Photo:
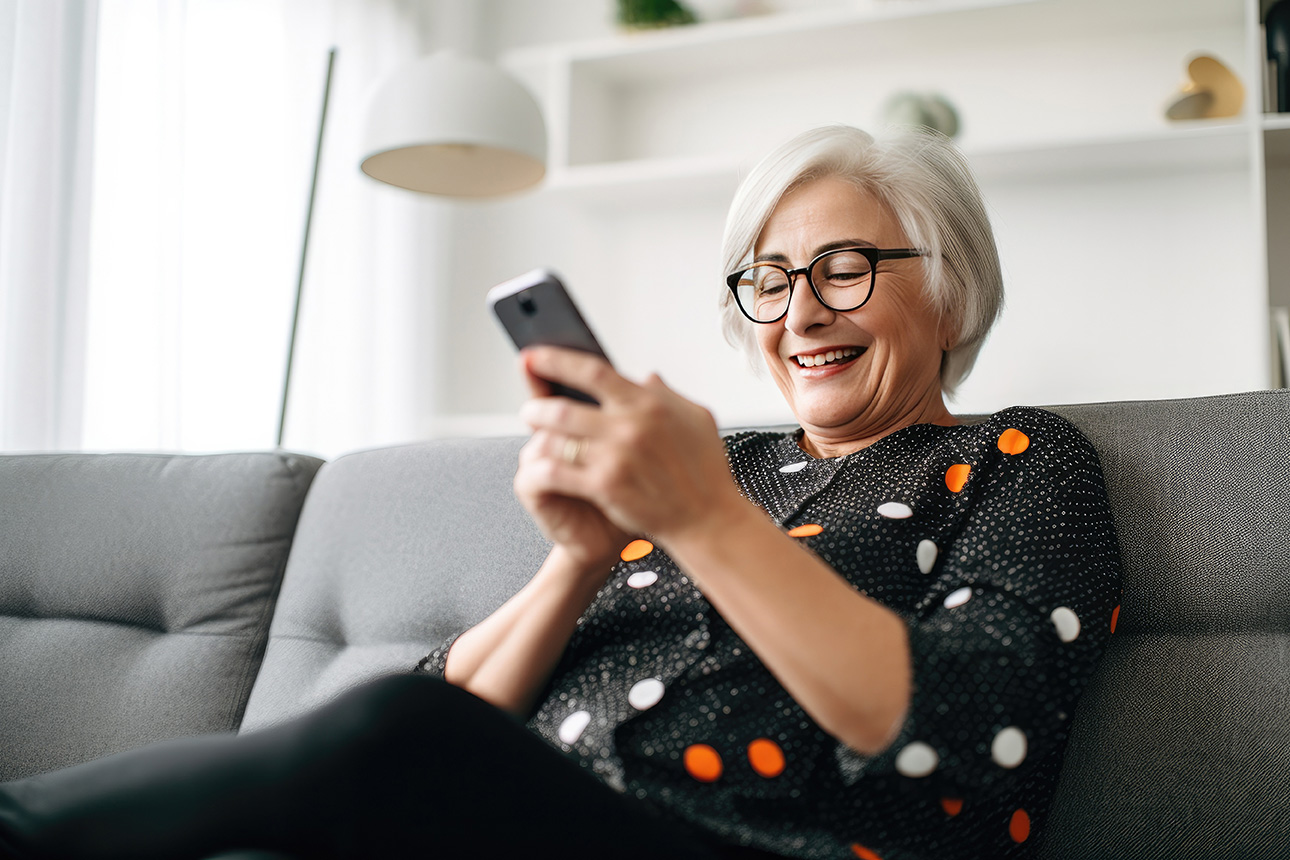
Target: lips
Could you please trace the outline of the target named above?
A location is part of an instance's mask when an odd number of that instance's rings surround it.
[[[802,353],[792,356],[800,368],[811,368],[844,364],[857,358],[866,351],[865,347],[847,346],[849,347],[838,347],[811,353]]]

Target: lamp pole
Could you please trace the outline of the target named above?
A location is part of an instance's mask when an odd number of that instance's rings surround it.
[[[329,101],[333,71],[337,52],[334,47],[329,50],[327,68],[313,164],[313,169],[300,258],[286,368],[284,379],[277,433],[277,448],[283,447],[286,416],[300,313],[301,299],[305,274],[311,227],[318,182],[320,160]]]

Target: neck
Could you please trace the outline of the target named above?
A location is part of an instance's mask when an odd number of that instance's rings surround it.
[[[838,457],[864,449],[890,434],[909,426],[920,424],[934,424],[952,427],[960,422],[946,407],[939,389],[908,409],[902,410],[895,416],[886,417],[878,420],[871,416],[860,416],[846,426],[834,428],[812,427],[803,424],[803,434],[798,445],[810,455],[820,459]]]

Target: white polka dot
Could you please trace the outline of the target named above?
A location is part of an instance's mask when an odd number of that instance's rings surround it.
[[[935,563],[939,551],[937,545],[929,539],[924,539],[918,545],[916,551],[916,555],[918,566],[921,572],[925,574],[930,573]]]
[[[898,502],[887,502],[878,506],[877,511],[882,516],[892,519],[905,519],[911,517],[913,513],[912,509],[906,504]]]
[[[932,747],[920,741],[916,741],[904,747],[898,754],[895,761],[895,766],[898,772],[907,777],[915,778],[927,776],[935,770],[939,763],[939,756]]]
[[[779,471],[782,473],[794,473],[802,470],[808,465],[807,461],[798,461],[780,467]]]
[[[654,584],[658,579],[658,574],[654,571],[639,571],[628,577],[627,583],[630,587],[639,589]]]
[[[591,720],[591,714],[585,710],[579,710],[569,715],[562,723],[558,731],[558,736],[565,745],[573,745],[580,737]]]
[[[1024,761],[1027,751],[1027,741],[1024,732],[1016,726],[1010,726],[1000,731],[993,740],[991,747],[992,759],[1001,767],[1009,769],[1017,767]]]
[[[954,608],[965,604],[972,597],[972,589],[969,587],[964,587],[954,591],[947,596],[944,601],[945,608]]]
[[[660,701],[664,693],[665,687],[659,679],[649,678],[637,683],[632,687],[628,695],[628,701],[630,705],[638,710],[646,710],[652,707]]]
[[[1057,634],[1061,641],[1069,643],[1077,638],[1081,629],[1080,620],[1074,611],[1067,607],[1062,606],[1055,609],[1051,614],[1050,618],[1056,629]]]

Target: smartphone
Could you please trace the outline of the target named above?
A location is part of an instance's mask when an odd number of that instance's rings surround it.
[[[519,349],[538,344],[552,345],[577,349],[608,359],[559,278],[552,270],[537,269],[498,285],[488,292],[487,301],[497,319]],[[583,392],[552,382],[553,394],[597,405],[597,401]]]

